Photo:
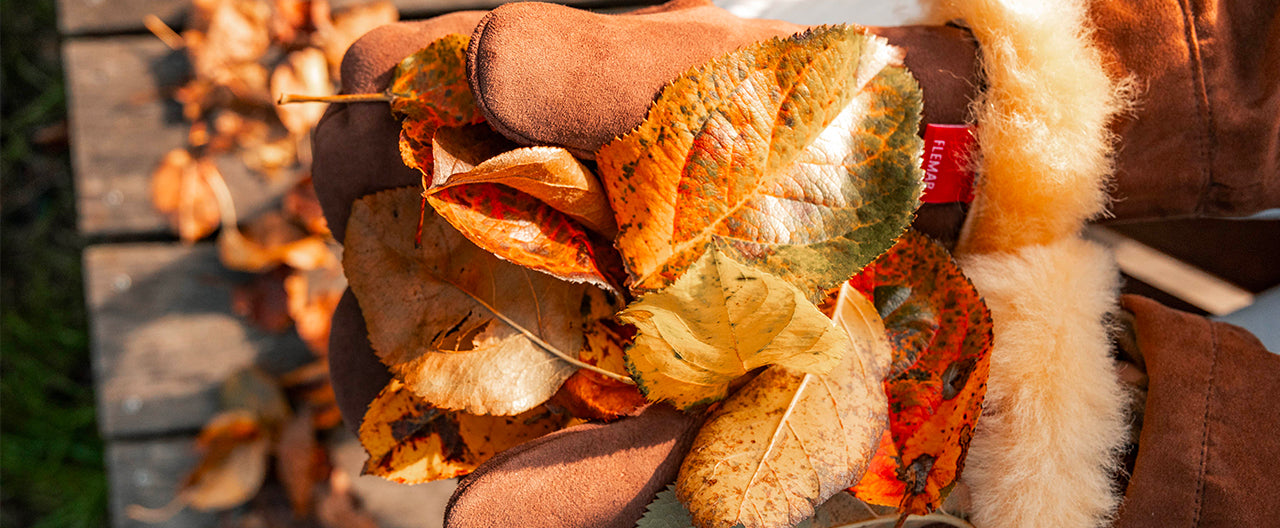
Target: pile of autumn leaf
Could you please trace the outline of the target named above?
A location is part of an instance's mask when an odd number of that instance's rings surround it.
[[[154,16],[145,20],[148,27],[171,48],[187,55],[192,77],[170,95],[181,105],[184,117],[191,125],[186,146],[166,153],[151,178],[152,205],[167,216],[183,241],[191,243],[217,232],[219,260],[227,269],[252,275],[233,291],[233,310],[260,328],[276,333],[295,329],[315,357],[313,362],[275,379],[254,370],[240,373],[225,382],[222,413],[209,420],[197,441],[202,457],[169,506],[156,511],[134,506],[128,512],[138,519],[161,521],[185,506],[204,511],[224,510],[254,501],[247,518],[265,518],[270,526],[292,521],[272,514],[274,505],[288,503],[294,519],[314,519],[326,526],[375,526],[351,495],[349,477],[333,471],[317,435],[342,424],[326,367],[331,316],[346,285],[336,249],[310,182],[310,132],[324,112],[324,105],[275,106],[276,95],[284,92],[335,93],[342,54],[360,36],[372,28],[399,20],[397,10],[390,2],[370,3],[332,12],[325,0],[192,0],[184,31],[179,35]],[[287,189],[278,209],[265,211],[243,223],[237,216],[234,200],[218,164],[242,162],[270,189]],[[288,501],[262,499],[264,493],[282,490]],[[274,457],[275,472],[267,471]]]
[[[501,450],[574,424],[634,414],[651,402],[663,402],[705,418],[676,480],[675,495],[697,527],[791,527],[813,515],[817,506],[848,489],[863,501],[918,515],[936,509],[959,475],[984,392],[992,327],[986,307],[943,248],[908,228],[921,193],[918,87],[893,48],[858,29],[837,25],[752,45],[691,70],[666,86],[639,127],[583,160],[555,146],[517,147],[486,125],[466,81],[466,36],[445,36],[402,62],[384,96],[403,123],[400,145],[405,163],[422,171],[423,186],[373,194],[355,202],[345,241],[344,269],[367,320],[372,346],[394,376],[365,414],[359,436],[369,455],[364,472],[407,483],[464,475]],[[647,526],[677,526],[646,517]]]

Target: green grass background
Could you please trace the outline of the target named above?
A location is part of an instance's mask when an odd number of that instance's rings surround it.
[[[0,525],[4,527],[94,527],[108,524],[102,442],[97,433],[80,262],[82,243],[76,233],[75,204],[65,132],[65,96],[53,0],[0,0],[0,55],[4,65],[0,85],[0,212],[0,275],[4,284],[0,300]]]

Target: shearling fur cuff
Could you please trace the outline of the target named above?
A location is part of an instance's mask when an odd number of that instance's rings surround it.
[[[971,444],[963,480],[971,489],[974,525],[985,527],[1054,526],[1087,527],[1108,523],[1120,497],[1111,484],[1125,434],[1126,395],[1112,367],[1106,315],[1115,309],[1119,280],[1110,254],[1079,238],[1083,223],[1104,213],[1113,142],[1106,126],[1127,103],[1125,85],[1106,76],[1099,52],[1090,42],[1083,0],[964,0],[948,6],[948,16],[965,20],[980,43],[988,90],[975,104],[978,143],[977,186],[974,204],[957,245],[957,258],[992,310],[995,337],[986,404]]]

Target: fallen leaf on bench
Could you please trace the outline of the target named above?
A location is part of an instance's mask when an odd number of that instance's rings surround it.
[[[174,149],[167,153],[151,176],[151,198],[154,207],[169,218],[170,222],[177,230],[183,242],[194,242],[213,232],[219,225],[220,217],[218,201],[209,181],[211,175],[221,176],[211,161],[194,159],[186,149]]]

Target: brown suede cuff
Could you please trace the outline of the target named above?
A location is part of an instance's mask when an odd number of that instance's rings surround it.
[[[1189,526],[1269,526],[1280,518],[1280,468],[1274,461],[1280,450],[1280,407],[1273,401],[1280,392],[1280,357],[1267,351],[1255,337],[1238,327],[1177,311],[1142,297],[1127,295],[1122,298],[1122,308],[1134,314],[1138,348],[1144,359],[1149,379],[1145,413],[1136,463],[1116,527]]]
[[[1136,110],[1113,127],[1121,138],[1112,209],[1118,219],[1188,216],[1240,216],[1280,206],[1280,15],[1280,0],[1122,0],[1090,3],[1097,30],[1096,37],[1117,76],[1132,76],[1140,91]]]

